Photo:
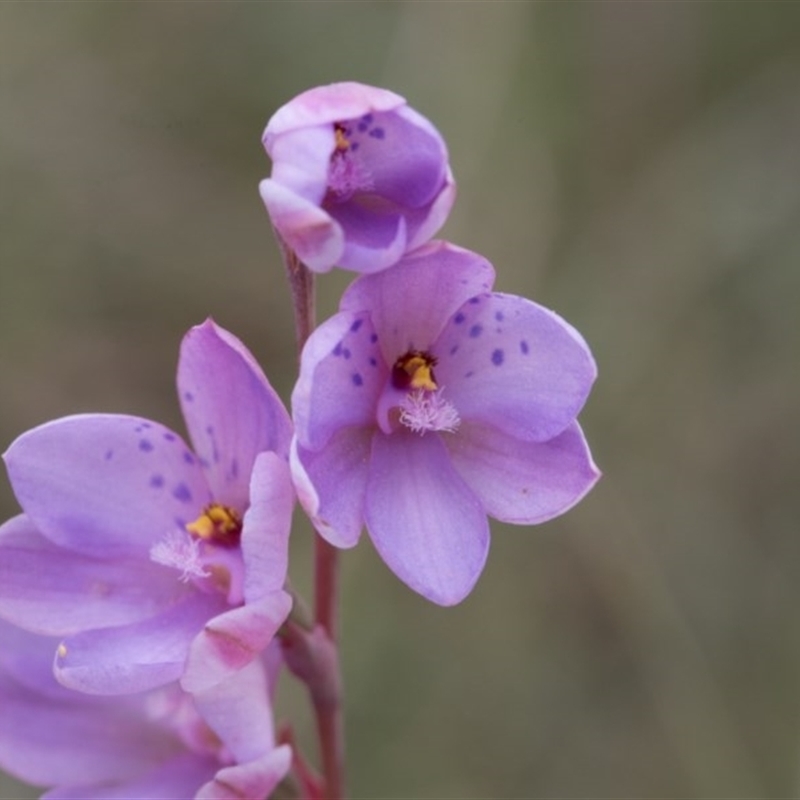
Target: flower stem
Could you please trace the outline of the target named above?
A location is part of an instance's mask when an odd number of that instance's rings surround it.
[[[330,646],[331,657],[322,660],[327,679],[319,682],[326,685],[326,691],[320,691],[320,686],[309,682],[308,687],[314,708],[324,779],[326,800],[341,800],[344,796],[344,733],[336,623],[338,596],[338,551],[316,533],[314,564],[314,610],[315,622],[322,630]],[[298,359],[306,342],[315,326],[315,296],[314,275],[275,230],[276,237],[282,254],[292,295],[298,351]]]

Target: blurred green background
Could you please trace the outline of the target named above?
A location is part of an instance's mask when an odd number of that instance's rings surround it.
[[[279,258],[256,186],[270,169],[259,138],[270,113],[296,93],[313,85],[350,78],[395,89],[439,127],[449,144],[460,195],[442,236],[487,255],[498,268],[498,289],[527,295],[560,312],[587,337],[601,376],[581,418],[604,478],[584,503],[563,518],[531,530],[497,525],[488,566],[474,593],[456,609],[434,608],[403,587],[378,560],[367,540],[344,556],[342,622],[349,782],[353,798],[797,797],[800,789],[800,433],[800,3],[529,3],[527,2],[3,3],[0,15],[0,445],[49,418],[82,411],[132,412],[181,426],[172,384],[180,336],[209,314],[248,342],[287,401],[294,378],[293,327]],[[285,681],[280,706],[314,750],[303,692]],[[301,588],[309,584],[309,530],[300,525],[293,544],[292,575]],[[349,275],[320,281],[320,312],[330,314]],[[0,798],[33,797],[36,792],[0,776]],[[0,487],[2,518],[17,512],[5,480]]]

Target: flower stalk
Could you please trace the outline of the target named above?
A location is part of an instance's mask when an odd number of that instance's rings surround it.
[[[339,662],[336,629],[338,594],[338,550],[316,533],[314,543],[314,617],[316,627],[310,632],[290,624],[282,640],[289,667],[294,674],[306,683],[313,704],[322,763],[325,797],[329,800],[341,800],[344,795],[344,735],[342,709],[341,676]],[[315,290],[314,275],[275,229],[275,234],[281,251],[292,297],[298,353],[298,359],[315,326]]]

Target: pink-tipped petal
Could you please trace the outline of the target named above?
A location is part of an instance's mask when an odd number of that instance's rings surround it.
[[[582,499],[595,484],[600,474],[591,457],[588,446],[576,421],[558,436],[545,442],[524,441],[510,436],[493,427],[474,424],[463,424],[457,436],[445,439],[456,469],[480,499],[489,515],[502,521],[519,524],[537,524],[564,513]]]
[[[26,516],[21,515],[0,526],[0,617],[40,634],[66,636],[81,630],[122,625],[151,617],[177,603],[189,590],[175,578],[175,574],[148,560],[123,558],[109,560],[93,558],[59,547],[41,535]]]
[[[195,800],[242,800],[246,798],[268,798],[289,771],[291,764],[291,748],[287,745],[283,745],[258,759],[258,760],[221,769],[212,781],[202,787],[195,796]]]
[[[273,166],[270,180],[275,184],[285,188],[316,206],[321,206],[327,190],[328,173],[331,155],[335,148],[335,137],[333,125],[325,124],[291,132],[287,135],[273,137],[271,147]]]
[[[287,457],[292,428],[288,414],[276,393],[253,358],[243,356],[243,344],[209,320],[188,332],[182,341],[177,378],[181,405],[196,452],[201,461],[216,501],[239,509],[247,508],[249,492],[249,480],[255,458],[262,451],[273,450]]]
[[[206,690],[193,694],[194,704],[205,721],[231,753],[237,762],[242,763],[257,759],[270,752],[274,747],[274,723],[267,668],[262,660],[256,659],[236,673]]]
[[[447,451],[438,434],[423,435],[401,432],[388,436],[378,432],[374,436],[366,499],[366,522],[369,533],[380,555],[398,577],[429,600],[445,606],[457,604],[469,594],[484,567],[489,548],[489,529],[486,514],[478,498],[453,468]]]
[[[256,459],[251,478],[250,487],[251,504],[244,517],[241,539],[242,554],[245,566],[244,589],[245,603],[251,603],[275,591],[282,589],[287,577],[289,540],[295,497],[288,462],[274,453],[262,453]]]
[[[184,690],[194,693],[206,691],[235,673],[250,663],[264,651],[288,616],[292,603],[291,597],[284,591],[279,590],[261,598],[256,602],[228,610],[210,619],[191,643],[181,683]]]
[[[10,479],[18,500],[37,529],[51,541],[73,551],[104,558],[149,557],[149,548],[170,532],[195,519],[201,508],[212,499],[200,466],[181,438],[160,424],[132,416],[88,414],[63,418],[40,426],[20,436],[4,454]]]
[[[294,441],[291,459],[292,475],[300,502],[319,534],[335,546],[345,548],[353,547],[359,539],[364,522],[364,503],[370,454],[372,431],[365,427],[352,427],[341,430],[320,452],[305,451]]]
[[[272,144],[275,137],[285,132],[312,126],[317,126],[356,118],[371,112],[387,111],[402,106],[405,102],[404,98],[388,90],[355,82],[340,82],[310,89],[297,96],[276,111],[270,120],[265,130],[263,139],[267,151],[272,154]]]
[[[368,316],[363,313],[340,313],[320,325],[307,341],[302,353],[300,374],[292,395],[292,405],[296,434],[302,447],[318,451],[343,427],[371,425],[377,399],[388,376],[388,369],[382,358],[375,332]]]
[[[273,224],[286,244],[309,269],[318,272],[328,272],[338,263],[344,251],[344,234],[340,225],[323,209],[299,194],[271,179],[264,179],[259,185],[259,191]]]
[[[425,350],[433,344],[453,313],[471,297],[490,291],[494,280],[494,270],[487,260],[476,254],[445,242],[431,242],[410,254],[393,267],[377,274],[359,277],[346,291],[339,306],[343,312],[357,313],[368,309],[386,363],[391,364],[410,349]]]
[[[462,419],[496,426],[511,436],[532,441],[545,441],[559,434],[575,420],[587,397],[596,375],[596,366],[587,345],[577,332],[556,314],[524,298],[501,294],[473,298],[458,310],[435,345],[437,379],[447,398],[456,408]]]
[[[208,621],[226,610],[225,600],[220,596],[195,593],[184,602],[157,617],[126,626],[85,632],[66,639],[59,647],[54,668],[57,679],[66,687],[91,694],[104,695],[128,694],[154,688],[178,679],[183,672],[190,644]]]

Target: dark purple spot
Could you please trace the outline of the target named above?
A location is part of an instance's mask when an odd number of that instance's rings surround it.
[[[237,478],[239,474],[239,467],[237,459],[233,459],[231,463],[230,474],[232,478]]]
[[[183,456],[183,460],[188,464],[195,464],[195,458],[193,454],[188,451],[184,451]]]
[[[350,149],[351,151],[355,151],[359,149],[360,143],[358,142],[351,142],[350,145]]]
[[[342,344],[340,341],[335,347],[332,352],[334,356],[340,356],[342,352]]]
[[[175,523],[180,529],[185,530],[186,524],[185,518],[177,517],[178,516],[174,517],[174,521]]]
[[[151,452],[154,448],[153,443],[146,439],[142,439],[139,443],[139,449],[144,452]]]
[[[351,332],[355,333],[356,332],[357,332],[362,325],[364,320],[362,319],[356,319],[352,324],[350,328]]]
[[[503,363],[504,359],[504,351],[501,349],[495,349],[492,354],[491,358],[493,365],[499,366]]]
[[[351,377],[352,383],[357,387],[361,387],[363,384],[363,380],[362,376],[358,373],[354,373]]]
[[[377,342],[378,338],[377,334],[376,333],[372,333],[370,337],[370,342],[374,344],[375,343]]]
[[[451,347],[451,348],[449,352],[450,355],[454,355],[457,351],[460,345],[456,344]]]
[[[187,402],[191,402],[194,400],[194,396],[192,392],[188,391],[186,391],[183,396],[184,398]]]
[[[384,129],[380,127],[375,127],[369,131],[369,136],[380,140],[384,139],[385,135]]]
[[[470,378],[474,375],[474,371],[471,370],[464,374],[464,378]]]
[[[206,433],[210,435],[211,436],[213,436],[214,431],[214,427],[210,424],[206,426]]]
[[[472,304],[476,304],[480,303],[481,299],[480,297],[476,296],[473,297],[468,301]]]
[[[502,311],[496,311],[494,316],[496,321],[500,322],[504,319],[504,315]]]
[[[529,347],[527,341],[521,339],[520,344],[520,349],[522,353],[522,354],[527,355],[529,352]]]
[[[367,130],[369,126],[368,122],[362,119],[357,125],[358,131],[363,133]]]
[[[473,324],[469,330],[469,336],[473,338],[480,336],[483,330],[482,326],[479,324]]]
[[[173,490],[172,494],[174,498],[181,502],[186,503],[191,502],[192,496],[190,489],[186,485],[185,483],[179,483]]]
[[[361,117],[361,120],[369,125],[373,120],[374,118],[372,114],[371,113],[367,113]]]
[[[113,449],[110,449],[106,451],[105,456],[105,460],[111,460],[113,456],[114,452]]]
[[[167,432],[163,434],[163,438],[167,441],[171,442],[175,441],[176,437],[174,433],[169,432]]]
[[[374,367],[378,366],[377,365],[377,361],[374,357],[370,357],[369,360],[370,365]]]
[[[164,485],[164,477],[159,474],[155,474],[151,476],[149,483],[150,487],[158,489],[162,488]]]
[[[214,463],[219,463],[220,459],[220,457],[219,452],[215,444],[213,448],[212,458],[213,458]]]
[[[352,355],[350,350],[347,348],[342,348],[342,353],[345,359],[349,359]]]
[[[455,324],[462,324],[466,318],[464,313],[460,312],[459,312],[454,316],[453,320]]]

